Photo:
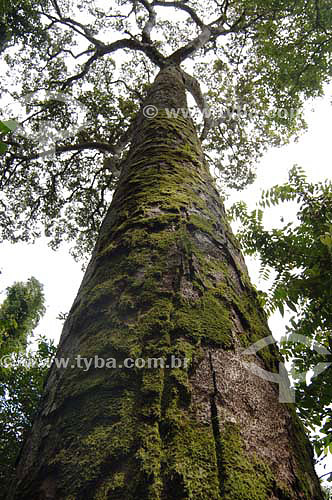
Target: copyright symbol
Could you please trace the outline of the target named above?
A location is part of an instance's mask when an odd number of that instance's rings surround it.
[[[6,355],[8,356],[2,356],[4,357],[0,358],[0,366],[4,368],[10,368],[12,365],[13,361],[11,355]]]
[[[150,119],[155,118],[158,114],[158,110],[156,106],[152,105],[148,105],[143,108],[143,114],[146,118]]]

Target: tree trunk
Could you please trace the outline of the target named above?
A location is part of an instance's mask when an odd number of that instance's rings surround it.
[[[21,500],[105,500],[214,500],[323,499],[313,467],[312,452],[291,404],[278,403],[278,385],[259,378],[242,364],[246,359],[269,371],[278,371],[278,353],[275,347],[266,347],[254,356],[246,357],[241,354],[243,348],[270,334],[237,244],[227,222],[223,206],[210,176],[192,120],[181,116],[168,118],[165,108],[186,108],[185,89],[179,69],[172,67],[161,71],[151,89],[145,105],[156,105],[160,113],[153,119],[139,117],[133,142],[91,260],[63,331],[57,358],[115,358],[120,365],[125,358],[163,358],[169,366],[162,368],[55,368],[51,368],[40,411],[20,456],[16,482],[7,498]],[[186,367],[170,368],[173,357],[189,360]]]

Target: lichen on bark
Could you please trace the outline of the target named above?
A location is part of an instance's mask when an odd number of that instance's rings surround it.
[[[187,368],[122,369],[92,368],[86,371],[52,367],[40,411],[21,455],[16,482],[8,499],[33,499],[160,500],[266,500],[271,499],[318,500],[322,498],[305,437],[290,409],[278,402],[278,388],[247,371],[242,363],[241,349],[270,334],[235,239],[227,222],[223,206],[208,169],[192,120],[181,115],[175,118],[167,115],[168,108],[186,108],[185,88],[180,71],[174,66],[161,71],[151,89],[144,105],[152,104],[160,110],[154,119],[139,116],[133,141],[91,260],[63,332],[57,357],[114,357],[120,365],[125,358],[162,358],[169,361],[172,355],[189,361]],[[255,362],[266,369],[277,371],[278,350],[270,346],[259,353]]]

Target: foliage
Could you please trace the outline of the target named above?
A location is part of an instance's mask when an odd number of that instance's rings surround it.
[[[17,127],[17,123],[13,120],[9,120],[7,121],[0,121],[0,138],[5,135],[9,133],[14,132]],[[0,155],[4,154],[6,151],[8,146],[2,142],[0,140]]]
[[[0,306],[0,355],[2,363],[0,367],[0,482],[3,487],[0,493],[0,498],[6,495],[7,487],[13,477],[15,462],[26,433],[29,429],[41,395],[44,380],[51,360],[55,352],[54,343],[41,335],[33,344],[38,346],[34,353],[31,349],[32,343],[29,338],[45,311],[43,288],[39,281],[32,276],[26,283],[18,282],[7,288],[6,297]]]
[[[5,498],[8,487],[14,476],[15,463],[24,439],[32,424],[34,415],[37,410],[47,372],[55,352],[54,342],[42,336],[37,339],[37,348],[35,352],[29,351],[12,356],[13,363],[11,367],[1,371],[0,386],[0,482],[2,486],[0,498]]]
[[[325,500],[331,500],[332,498],[332,487],[328,487],[324,486],[322,488]]]
[[[249,213],[245,204],[241,202],[232,207],[233,216],[240,220],[241,226],[238,235],[245,253],[249,255],[258,255],[262,263],[262,274],[267,278],[271,268],[275,272],[274,281],[269,294],[261,294],[261,298],[270,313],[277,307],[283,315],[285,305],[294,313],[287,327],[287,334],[301,334],[312,340],[307,345],[284,342],[282,351],[288,358],[293,357],[293,376],[296,383],[298,411],[308,429],[316,432],[313,442],[317,456],[332,450],[332,424],[331,415],[332,387],[332,373],[331,366],[317,376],[317,364],[332,361],[332,354],[330,359],[313,349],[313,341],[332,351],[332,196],[332,182],[326,181],[315,184],[308,182],[300,167],[293,167],[289,174],[289,183],[275,186],[263,193],[258,208]],[[294,200],[298,203],[297,221],[286,223],[283,216],[281,228],[265,229],[263,218],[263,209],[272,205],[277,205]],[[308,387],[298,374],[309,371],[314,370],[314,375]]]
[[[41,316],[45,313],[43,288],[39,281],[32,276],[26,283],[18,282],[7,288],[7,294],[5,299],[0,306],[0,352],[1,356],[24,349],[26,346],[28,336],[37,325]]]
[[[211,156],[224,185],[241,188],[254,179],[254,163],[268,146],[283,144],[299,133],[305,127],[301,112],[305,98],[322,94],[323,83],[331,78],[332,16],[329,0],[301,0],[294,2],[283,0],[239,0],[235,2],[215,0],[170,2],[159,0],[117,0],[106,6],[87,0],[83,3],[72,0],[47,0],[36,2],[27,0],[19,3],[23,10],[33,6],[34,17],[33,26],[21,26],[10,21],[14,15],[22,15],[14,8],[6,17],[15,47],[3,54],[9,72],[3,80],[3,92],[13,80],[13,89],[8,97],[16,104],[6,116],[20,120],[22,127],[3,142],[9,146],[3,161],[0,185],[4,194],[1,203],[0,221],[3,238],[13,241],[34,239],[44,231],[56,248],[64,239],[76,241],[75,255],[80,256],[92,247],[118,177],[135,122],[135,116],[144,99],[147,88],[157,69],[171,64],[193,72],[193,78],[186,76],[187,87],[205,113],[204,121],[197,109],[193,113],[205,139],[205,151]],[[207,88],[206,96],[202,95],[198,80]],[[51,141],[57,145],[46,155],[45,143],[51,148]],[[16,109],[20,102],[22,106],[21,116]],[[21,32],[24,37],[24,45],[19,43]]]
[[[43,0],[0,0],[0,53],[10,46],[18,42],[31,43],[34,39],[34,44],[43,37],[43,29],[38,10],[39,6],[42,4]]]

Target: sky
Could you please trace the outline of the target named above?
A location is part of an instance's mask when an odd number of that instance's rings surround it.
[[[18,244],[2,243],[0,250],[0,302],[4,297],[5,289],[16,281],[25,281],[32,276],[38,279],[44,286],[44,291],[46,299],[46,313],[36,330],[35,335],[42,334],[54,339],[58,343],[63,323],[57,319],[58,314],[68,312],[78,290],[83,274],[80,263],[75,262],[69,253],[69,247],[63,244],[61,248],[55,252],[48,247],[46,238],[41,238],[34,244]],[[331,105],[332,95],[332,85],[326,89],[326,97],[316,99],[307,105],[306,112],[306,117],[308,124],[308,130],[297,142],[281,148],[268,150],[257,167],[257,180],[244,191],[233,193],[225,205],[227,206],[236,201],[242,200],[247,202],[249,208],[254,208],[262,190],[287,181],[289,169],[295,164],[302,166],[306,172],[310,181],[317,182],[331,177],[332,150],[332,109]],[[267,224],[271,227],[279,222],[281,215],[287,215],[291,218],[295,216],[294,206],[285,206],[283,214],[280,207],[270,209],[266,217]],[[259,265],[255,259],[246,259],[250,276],[258,288],[268,287],[270,283],[264,283],[259,280]],[[283,334],[285,322],[277,312],[269,321],[272,332],[277,339]],[[318,467],[319,476],[325,472],[324,464]],[[327,470],[332,469],[332,460],[328,460]]]

